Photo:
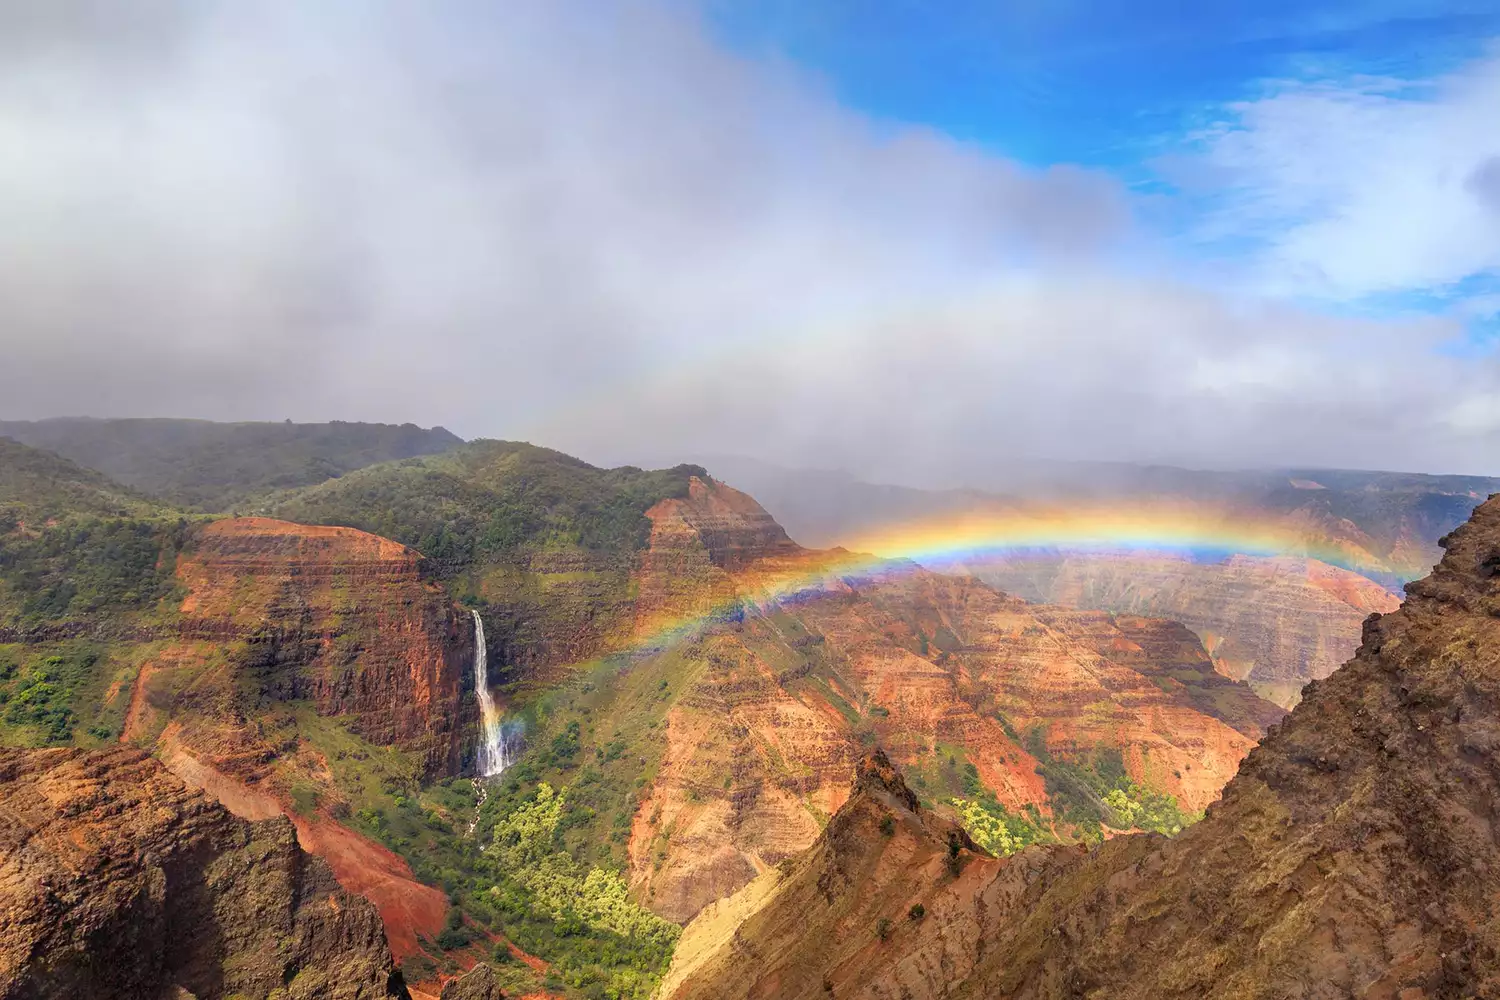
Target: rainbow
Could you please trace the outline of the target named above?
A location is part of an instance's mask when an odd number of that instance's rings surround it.
[[[736,595],[707,601],[688,611],[638,624],[630,649],[656,651],[696,634],[709,625],[743,616],[749,610],[845,589],[863,579],[875,579],[914,568],[953,569],[988,558],[1045,553],[1159,553],[1201,558],[1221,558],[1236,554],[1267,557],[1288,556],[1314,559],[1378,581],[1401,576],[1395,569],[1353,542],[1333,538],[1282,517],[1252,518],[1195,505],[1163,504],[1127,510],[1112,508],[1028,509],[971,512],[887,525],[851,537],[841,547],[764,560],[735,575]]]
[[[1043,550],[1078,552],[1167,552],[1204,555],[1294,556],[1312,558],[1363,575],[1394,575],[1394,569],[1354,542],[1333,538],[1281,515],[1256,517],[1197,505],[1164,503],[1130,509],[1117,507],[980,511],[880,527],[848,541],[846,547],[926,564],[952,564],[974,559]]]

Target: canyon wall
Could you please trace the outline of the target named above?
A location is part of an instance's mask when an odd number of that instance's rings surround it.
[[[1413,1000],[1500,995],[1500,935],[1492,915],[1500,886],[1500,855],[1493,829],[1500,775],[1500,500],[1496,497],[1447,539],[1445,557],[1431,576],[1412,585],[1400,611],[1368,619],[1357,656],[1329,678],[1309,684],[1298,707],[1248,755],[1204,820],[1173,838],[1129,834],[1096,847],[1033,848],[1007,858],[989,858],[920,809],[879,756],[866,767],[884,775],[879,784],[864,778],[812,849],[702,916],[685,932],[670,979],[670,1000],[772,998],[1061,998],[1096,996],[1151,1000],[1371,997]]]
[[[749,498],[718,483],[695,482],[689,496],[653,507],[651,546],[643,556],[638,621],[650,650],[654,624],[713,613],[701,632],[677,639],[684,686],[667,715],[662,756],[631,826],[631,881],[640,898],[662,915],[681,921],[808,846],[845,799],[858,757],[872,744],[886,745],[894,760],[932,776],[927,796],[976,793],[939,788],[943,773],[962,784],[962,766],[1008,810],[1031,810],[1045,828],[1052,823],[1051,797],[1035,753],[1083,763],[1114,750],[1132,780],[1174,796],[1186,812],[1204,809],[1266,727],[1284,714],[1240,683],[1218,676],[1197,637],[1173,622],[1033,606],[996,592],[974,577],[943,576],[900,562],[841,577],[849,553],[807,551],[790,542]],[[787,595],[775,584],[800,580],[806,589]]]
[[[373,743],[396,746],[419,753],[428,774],[457,773],[474,738],[463,726],[473,709],[464,693],[472,668],[472,627],[437,584],[425,578],[418,553],[393,541],[348,528],[305,526],[260,517],[214,521],[199,530],[189,551],[179,558],[177,576],[184,592],[177,629],[194,640],[172,644],[141,667],[124,738],[152,741],[174,715],[213,717],[231,725],[262,705],[295,700],[311,701],[320,714],[345,717],[351,730]]]
[[[1326,676],[1349,658],[1358,646],[1361,622],[1369,613],[1394,611],[1400,598],[1369,579],[1313,559],[1235,555],[1210,563],[1183,557],[1147,554],[1056,554],[988,559],[971,564],[970,570],[999,589],[1031,601],[1171,619],[1187,624],[1203,640],[1221,674],[1247,683],[1265,698],[1288,708],[1295,705],[1303,684]]]

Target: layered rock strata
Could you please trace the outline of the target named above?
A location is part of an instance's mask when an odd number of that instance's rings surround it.
[[[1248,682],[1260,695],[1287,708],[1294,706],[1305,682],[1325,677],[1352,656],[1359,643],[1361,622],[1369,613],[1394,611],[1401,601],[1395,594],[1363,576],[1308,558],[1233,556],[1219,562],[1198,562],[1185,557],[1142,554],[1063,554],[990,560],[972,565],[971,570],[994,586],[1028,600],[1079,608],[1166,618],[1186,623],[1203,641],[1221,674]]]
[[[1494,833],[1494,804],[1500,797],[1500,499],[1491,499],[1446,540],[1446,555],[1431,576],[1410,586],[1400,611],[1368,619],[1356,658],[1330,677],[1309,685],[1299,706],[1252,751],[1205,819],[1174,839],[1138,834],[1113,838],[1098,848],[1030,849],[1005,860],[982,857],[960,844],[942,871],[923,859],[941,851],[946,835],[902,795],[857,792],[813,848],[757,890],[759,903],[732,932],[687,929],[667,994],[675,1000],[691,998],[1075,998],[1386,998],[1412,1000],[1500,995],[1500,926],[1493,917],[1500,892],[1500,847]],[[892,836],[883,831],[884,812],[894,816]]]
[[[424,574],[419,553],[392,541],[354,529],[299,525],[260,517],[216,520],[199,530],[191,550],[179,559],[178,577],[186,593],[181,605],[182,635],[232,637],[230,647],[196,648],[190,643],[174,644],[146,665],[139,674],[140,697],[132,707],[129,738],[153,736],[177,708],[199,708],[230,719],[250,701],[271,702],[306,699],[322,714],[348,717],[351,729],[371,742],[418,751],[429,774],[456,773],[462,765],[466,743],[465,714],[474,711],[464,691],[473,656],[472,624]],[[183,698],[183,689],[233,689],[233,696]],[[222,668],[211,663],[216,656],[228,659]]]
[[[667,716],[664,752],[630,830],[631,877],[638,896],[661,915],[682,921],[811,844],[845,797],[860,754],[877,741],[902,765],[935,769],[951,761],[973,765],[979,781],[1013,811],[1033,807],[1045,823],[1050,813],[1048,791],[1033,750],[1087,763],[1100,751],[1117,751],[1133,780],[1174,795],[1189,812],[1206,807],[1265,728],[1284,714],[1240,683],[1218,676],[1196,636],[1172,622],[1032,606],[998,593],[973,577],[943,576],[901,562],[855,575],[839,575],[850,554],[803,550],[786,540],[754,502],[720,484],[696,482],[690,496],[653,507],[653,541],[643,561],[641,628],[651,642],[651,622],[701,621],[705,631],[673,648],[686,664],[683,689]],[[799,580],[801,589],[789,594],[774,583]]]

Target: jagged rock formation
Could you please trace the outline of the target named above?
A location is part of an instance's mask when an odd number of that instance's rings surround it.
[[[1500,995],[1500,926],[1493,917],[1500,881],[1494,805],[1500,795],[1500,502],[1494,497],[1446,540],[1446,556],[1431,576],[1411,586],[1400,611],[1368,620],[1357,657],[1329,678],[1309,685],[1299,706],[1249,755],[1203,821],[1171,840],[1152,835],[1120,836],[1095,849],[1028,850],[1003,861],[977,857],[954,872],[910,875],[908,860],[926,858],[944,843],[929,819],[887,794],[858,791],[812,849],[792,863],[749,918],[727,937],[685,933],[670,998],[1035,998],[1456,998]],[[884,808],[896,816],[896,837],[869,827]],[[902,916],[920,903],[921,920]]]
[[[236,818],[137,750],[0,750],[0,998],[93,998],[194,997],[204,1000],[243,996],[347,1000],[407,996],[372,905],[339,889],[326,865],[298,849],[290,822],[279,818],[251,824]]]
[[[1361,621],[1370,613],[1394,611],[1400,598],[1369,579],[1313,559],[1234,556],[1210,564],[1170,555],[1119,553],[989,559],[970,566],[972,571],[996,587],[1030,601],[1172,619],[1186,624],[1202,638],[1221,674],[1248,683],[1262,696],[1287,708],[1294,706],[1306,681],[1323,678],[1352,656],[1359,643]]]
[[[481,963],[463,975],[448,982],[442,987],[441,1000],[505,1000],[506,995],[500,988],[495,979],[493,971],[488,965]]]
[[[400,746],[421,753],[428,773],[457,773],[465,750],[464,713],[472,710],[463,694],[472,659],[472,628],[437,585],[425,578],[419,553],[395,542],[353,529],[309,526],[261,518],[239,518],[212,522],[198,531],[191,550],[179,559],[177,576],[184,590],[179,628],[187,635],[217,638],[218,642],[189,641],[172,645],[141,667],[127,723],[126,739],[154,740],[171,715],[187,712],[231,724],[262,704],[307,698],[322,714],[348,717],[352,731],[377,744]]]
[[[961,755],[1004,806],[1050,815],[1050,797],[1033,750],[1085,762],[1101,750],[1117,750],[1131,779],[1173,795],[1190,812],[1210,803],[1264,728],[1284,714],[1239,683],[1219,677],[1195,635],[1174,623],[1038,607],[1001,595],[972,577],[941,576],[904,563],[850,577],[837,575],[848,553],[806,551],[787,540],[753,500],[721,484],[695,480],[689,495],[653,507],[654,534],[642,562],[639,627],[648,637],[656,623],[717,612],[722,621],[678,653],[689,663],[683,691],[668,714],[660,765],[633,822],[630,847],[633,888],[657,913],[682,921],[810,844],[848,795],[849,778],[866,746],[878,741],[904,766],[937,770],[941,762]],[[817,582],[794,598],[762,600],[768,581],[787,577]]]
[[[971,975],[983,950],[981,939],[993,930],[995,912],[1037,898],[1058,863],[1082,855],[1082,848],[1050,848],[1002,862],[977,849],[960,827],[925,810],[882,751],[861,760],[851,796],[810,849],[764,875],[718,907],[733,911],[745,897],[760,902],[736,927],[715,920],[714,909],[706,910],[684,933],[660,995],[670,1000],[879,996],[895,998],[934,996],[932,984]],[[880,990],[862,992],[865,966],[880,970]]]

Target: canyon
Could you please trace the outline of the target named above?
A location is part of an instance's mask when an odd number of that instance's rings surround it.
[[[664,991],[672,1000],[749,998],[1132,997],[1486,997],[1500,989],[1492,900],[1500,888],[1491,806],[1500,787],[1500,579],[1500,501],[1497,497],[1445,540],[1446,554],[1431,576],[1410,585],[1400,610],[1368,618],[1358,654],[1332,676],[1309,685],[1299,706],[1250,753],[1203,820],[1172,839],[1129,833],[1093,849],[1077,846],[1035,848],[994,859],[920,805],[884,753],[863,762],[852,796],[811,849],[701,916],[684,934]]]
[[[23,473],[0,478],[0,507],[48,512],[0,526],[0,734],[21,743],[76,742],[104,753],[149,751],[178,779],[252,824],[289,820],[282,834],[375,908],[389,951],[422,996],[436,996],[468,969],[485,969],[463,988],[543,996],[582,986],[644,998],[665,969],[675,924],[687,924],[672,982],[687,988],[718,967],[714,953],[814,855],[844,871],[871,826],[904,852],[903,894],[946,866],[953,841],[974,878],[1011,857],[1066,874],[1079,858],[1165,833],[1187,839],[1258,741],[1281,722],[1306,676],[1326,673],[1367,614],[1392,610],[1395,597],[1373,581],[1311,560],[1231,556],[1202,577],[1193,561],[1164,558],[1069,566],[972,565],[938,573],[911,562],[800,546],[756,500],[692,465],[656,472],[599,469],[529,444],[482,442],[368,467],[266,499],[253,517],[194,516],[31,448],[0,455]],[[547,806],[553,858],[518,882],[494,865],[502,831]],[[955,942],[986,932],[989,909],[1032,892],[1007,872],[989,887],[924,903],[935,914],[975,908]],[[481,716],[476,675],[508,728],[506,765],[480,787]],[[565,890],[610,900],[566,935],[556,934],[546,894]],[[639,952],[618,947],[617,926],[650,927]],[[886,860],[859,876],[880,899]],[[143,769],[118,767],[172,799]]]
[[[974,770],[974,782],[1017,815],[1031,811],[1040,827],[1061,831],[1036,753],[1085,762],[1113,750],[1130,780],[1173,796],[1188,813],[1204,808],[1262,732],[1283,713],[1238,683],[1218,676],[1196,636],[1173,623],[1036,606],[1001,595],[974,578],[937,575],[910,564],[881,564],[855,575],[836,571],[844,555],[801,549],[749,497],[717,482],[694,479],[688,497],[668,500],[647,512],[654,529],[641,565],[643,621],[699,619],[709,622],[733,607],[731,620],[701,629],[677,652],[680,692],[664,714],[665,747],[632,821],[629,847],[631,883],[655,912],[680,921],[811,843],[844,798],[862,747],[879,741],[904,765],[926,764],[935,775],[930,794],[942,797],[940,771]],[[779,597],[778,581],[800,580],[794,593]]]

